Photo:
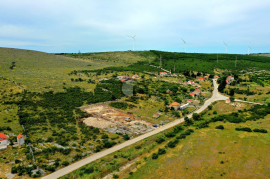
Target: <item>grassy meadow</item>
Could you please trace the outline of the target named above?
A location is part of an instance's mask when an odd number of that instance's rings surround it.
[[[54,91],[62,91],[63,86],[69,87],[74,86],[79,86],[86,89],[93,89],[95,86],[88,84],[84,82],[80,83],[71,82],[70,78],[68,75],[68,73],[74,70],[81,70],[98,69],[114,65],[113,63],[97,62],[87,61],[79,59],[75,59],[46,53],[42,52],[26,50],[5,48],[0,48],[0,76],[13,80],[22,85],[25,89],[36,92],[53,90]],[[9,68],[12,66],[12,62],[15,62],[15,67],[12,69]]]

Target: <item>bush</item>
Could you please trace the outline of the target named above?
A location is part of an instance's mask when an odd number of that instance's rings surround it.
[[[185,139],[186,137],[186,135],[182,134],[181,135],[176,137],[178,139]]]
[[[169,137],[174,137],[175,135],[174,131],[171,131],[164,134],[166,135],[164,136]]]
[[[211,105],[209,105],[208,108],[210,110],[212,110],[213,106]]]
[[[93,167],[88,167],[90,168],[87,168],[83,171],[87,174],[89,174],[94,172],[94,168]]]
[[[156,140],[157,143],[161,143],[165,141],[165,138],[163,137],[158,137]]]
[[[194,112],[192,116],[194,120],[200,120],[201,118],[201,116],[199,114],[195,113]]]
[[[219,126],[214,127],[217,129],[224,129],[224,126],[223,125],[219,125]]]
[[[68,166],[69,164],[69,162],[67,161],[63,161],[61,164],[64,166]]]
[[[161,155],[166,153],[166,150],[164,149],[160,149],[159,147],[158,154],[159,155]]]
[[[157,159],[158,158],[158,154],[157,153],[153,153],[152,155],[152,159]]]
[[[254,129],[253,132],[266,133],[267,133],[267,130],[263,129]]]
[[[174,139],[174,140],[169,142],[168,145],[168,147],[173,148],[176,146],[177,143],[178,145],[179,141],[178,139]]]
[[[130,138],[128,134],[125,134],[123,137],[124,140],[129,140]]]
[[[244,128],[235,128],[235,130],[240,131],[252,132],[252,130],[251,129],[247,127],[242,127]]]
[[[217,114],[217,113],[216,109],[214,112],[213,110],[213,114]]]

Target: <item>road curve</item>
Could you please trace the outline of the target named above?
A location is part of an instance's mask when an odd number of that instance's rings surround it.
[[[141,135],[137,137],[120,144],[113,147],[94,154],[90,156],[72,164],[59,170],[55,171],[55,172],[43,177],[43,179],[56,179],[69,173],[87,164],[92,162],[105,156],[135,143],[153,135],[158,134],[158,133],[170,128],[174,127],[174,126],[183,122],[184,122],[184,118],[180,118],[170,123],[160,127],[150,132]],[[216,82],[216,79],[213,79],[214,88],[212,97],[206,101],[205,102],[203,106],[199,109],[193,112],[199,113],[206,109],[212,102],[220,100],[225,100],[229,98],[227,97],[222,95],[218,92],[217,88],[218,86]],[[191,118],[193,113],[192,113],[187,116]]]

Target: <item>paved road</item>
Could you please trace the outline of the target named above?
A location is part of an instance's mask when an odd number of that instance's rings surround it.
[[[94,154],[77,162],[70,165],[46,176],[42,178],[45,179],[55,179],[67,174],[87,164],[92,162],[105,156],[121,149],[135,143],[153,135],[157,134],[167,129],[171,128],[180,123],[184,122],[184,118],[180,118],[170,123],[160,127],[155,130],[152,131],[127,141],[121,144],[117,145],[113,147]],[[219,100],[225,100],[229,98],[220,94],[219,93],[217,89],[218,86],[215,79],[213,81],[214,85],[214,89],[213,94],[211,98],[207,100],[201,108],[193,112],[199,113],[206,109],[212,102]],[[188,117],[192,117],[192,114],[189,114]]]

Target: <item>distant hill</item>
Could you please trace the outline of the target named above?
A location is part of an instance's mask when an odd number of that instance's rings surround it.
[[[270,53],[261,53],[257,54],[250,54],[253,56],[261,56],[270,57]]]
[[[16,49],[8,48],[0,48],[0,75],[6,78],[11,79],[19,83],[26,89],[34,91],[63,90],[63,83],[66,83],[66,86],[72,86],[76,84],[70,82],[70,78],[68,75],[69,72],[76,69],[77,70],[98,69],[114,65],[113,63],[101,63],[86,61],[78,59],[56,55],[42,52],[27,50]],[[75,83],[79,86],[87,89],[84,83]]]
[[[123,65],[125,65],[135,63],[139,61],[143,61],[154,60],[156,56],[155,54],[150,51],[118,51],[114,52],[108,52],[88,53],[61,53],[57,55],[62,55],[67,57],[78,58],[86,60],[102,61],[119,63],[123,63]]]

